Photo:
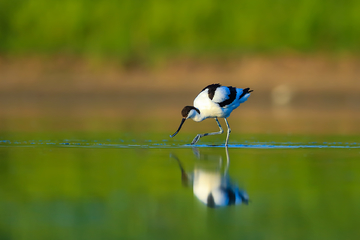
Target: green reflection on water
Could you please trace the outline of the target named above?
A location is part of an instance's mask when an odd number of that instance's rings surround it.
[[[359,163],[360,149],[229,149],[230,162],[229,175],[237,185],[248,193],[250,200],[249,205],[239,205],[216,209],[208,208],[195,197],[191,187],[183,187],[181,183],[181,172],[177,162],[171,155],[176,155],[181,161],[186,172],[192,172],[197,164],[210,168],[217,164],[219,156],[226,160],[224,148],[199,148],[203,158],[198,159],[191,148],[149,148],[98,148],[14,147],[10,146],[0,148],[0,239],[185,239],[198,238],[217,239],[222,238],[237,239],[356,239],[359,235],[358,227],[360,223]]]

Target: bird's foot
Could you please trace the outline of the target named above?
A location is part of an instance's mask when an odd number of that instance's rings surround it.
[[[191,145],[193,145],[198,142],[201,137],[201,134],[200,134],[196,135],[196,136],[191,143]]]

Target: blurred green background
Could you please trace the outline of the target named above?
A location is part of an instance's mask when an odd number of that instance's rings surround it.
[[[353,53],[359,51],[360,25],[360,2],[355,0],[337,1],[313,0],[298,0],[292,1],[280,0],[272,1],[260,0],[222,1],[218,0],[178,1],[145,0],[141,1],[97,1],[75,0],[54,1],[38,0],[34,1],[22,0],[0,2],[0,51],[4,54],[14,55],[33,54],[71,54],[85,56],[117,57],[123,61],[151,61],[162,57],[171,58],[175,56],[230,55],[245,53],[284,52],[292,51],[309,52],[325,51],[330,53],[342,51]]]
[[[250,87],[255,90],[252,97],[232,117],[242,120],[241,124],[250,128],[236,130],[261,133],[266,132],[299,133],[328,132],[344,134],[359,133],[360,109],[360,61],[359,57],[360,37],[360,1],[298,0],[294,1],[234,0],[163,1],[155,0],[131,1],[93,1],[77,0],[53,1],[35,0],[0,1],[0,126],[0,130],[20,130],[36,131],[80,129],[84,130],[107,131],[129,129],[116,124],[124,120],[133,123],[134,118],[156,121],[166,119],[159,127],[177,120],[184,105],[190,105],[200,90],[212,83],[241,87]]]

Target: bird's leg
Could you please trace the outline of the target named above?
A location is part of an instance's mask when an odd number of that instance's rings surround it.
[[[230,136],[231,130],[229,126],[228,122],[226,118],[224,118],[225,122],[227,126],[227,136],[225,144],[225,146],[228,146],[229,134]]]
[[[198,142],[201,137],[212,135],[222,134],[223,132],[223,130],[217,118],[215,118],[216,121],[220,130],[219,132],[206,133],[202,134],[197,134],[196,136],[191,143],[191,145],[192,145]]]
[[[225,146],[226,157],[227,161],[226,167],[224,171],[224,176],[226,176],[228,172],[230,161],[230,159],[228,151],[228,146]]]

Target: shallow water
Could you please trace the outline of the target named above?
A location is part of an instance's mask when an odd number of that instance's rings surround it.
[[[229,75],[229,69],[193,67],[182,72],[182,67],[165,73],[134,70],[117,76],[100,71],[89,76],[78,69],[73,73],[62,67],[58,70],[43,68],[30,64],[32,74],[25,69],[15,68],[9,72],[5,63],[5,77],[9,81],[0,90],[0,240],[49,239],[218,239],[359,239],[360,207],[359,175],[360,165],[360,98],[355,85],[346,76],[337,84],[326,69],[321,69],[324,77],[314,75],[317,80],[309,82],[309,71],[304,71],[303,81],[296,83],[301,77],[293,73],[297,63],[289,64],[283,64],[276,61],[274,66],[265,66],[271,73],[265,77],[266,83],[259,81],[258,67],[250,66],[256,73],[253,81],[250,76],[240,77],[238,70]],[[196,147],[189,145],[196,134],[218,130],[216,122],[210,119],[198,123],[188,120],[176,138],[168,138],[179,126],[182,108],[192,103],[199,90],[211,81],[231,81],[226,85],[249,84],[255,91],[247,102],[231,114],[229,121],[232,131],[228,150],[224,146],[225,134],[202,138]],[[276,89],[281,89],[286,81],[291,96],[286,103],[280,103]],[[325,86],[320,82],[321,78],[332,80]],[[307,59],[304,70],[310,64]],[[95,75],[102,81],[97,81]]]
[[[135,136],[126,134],[117,139],[110,134],[92,136],[79,134],[71,138],[63,138],[66,134],[49,135],[19,134],[3,134],[0,145],[0,239],[191,239],[198,238],[217,239],[221,238],[234,239],[358,239],[360,235],[359,227],[360,221],[360,176],[360,144],[355,136],[253,136],[247,140],[235,136],[231,142],[228,151],[222,144],[222,138],[202,139],[195,148],[188,144],[194,136],[184,134],[177,140],[158,135]]]

